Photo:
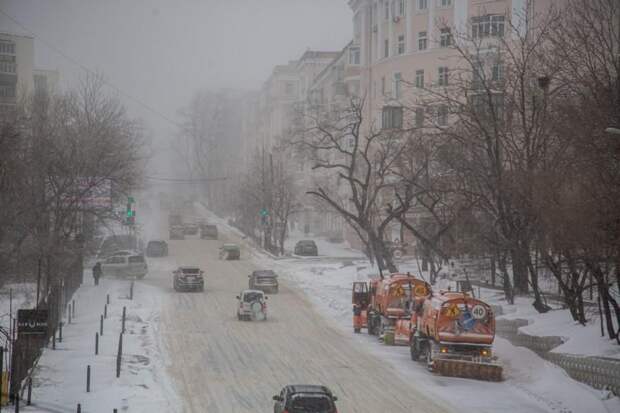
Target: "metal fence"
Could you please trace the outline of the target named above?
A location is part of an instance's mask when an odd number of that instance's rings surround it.
[[[47,333],[43,335],[15,335],[13,342],[11,359],[10,388],[9,392],[11,400],[15,400],[21,390],[22,383],[29,377],[44,347],[52,340],[56,340],[56,334],[62,320],[63,313],[72,296],[82,283],[83,273],[83,265],[82,258],[78,257],[66,268],[57,283],[52,284],[49,292],[39,304],[39,308],[48,310],[48,323]]]
[[[525,347],[535,352],[545,359],[561,367],[574,379],[598,389],[606,389],[611,391],[616,395],[620,395],[620,360],[602,357],[583,356],[561,353],[555,353],[550,351],[563,343],[562,337],[553,336],[533,336],[518,331],[519,328],[528,324],[527,320],[522,319],[506,320],[499,319],[496,324],[496,334],[506,339],[516,346]]]

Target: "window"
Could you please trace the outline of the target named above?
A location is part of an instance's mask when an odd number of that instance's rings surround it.
[[[381,80],[381,91],[382,95],[385,95],[386,93],[386,82],[385,77],[382,77]]]
[[[450,7],[452,4],[452,0],[441,0],[439,1],[440,7]]]
[[[446,126],[448,122],[448,107],[445,105],[439,105],[437,109],[437,124],[440,126]]]
[[[292,96],[294,93],[294,84],[291,82],[286,82],[285,85],[285,95],[290,96]]]
[[[351,47],[349,51],[349,64],[354,65],[359,65],[360,63],[360,48],[358,47]]]
[[[427,32],[425,31],[423,31],[418,33],[418,49],[421,50],[426,50],[427,48]]]
[[[451,29],[449,28],[442,28],[440,32],[440,47],[449,47],[452,43]]]
[[[448,67],[439,67],[438,70],[438,85],[441,86],[447,86],[448,84],[449,71]]]
[[[416,73],[415,83],[417,88],[424,88],[424,70],[417,70]]]
[[[480,62],[478,61],[473,63],[472,72],[472,88],[475,89],[479,89],[483,87],[484,82],[485,78],[484,71],[484,65]]]
[[[384,58],[388,58],[389,56],[389,41],[390,40],[386,39],[384,41]]]
[[[5,73],[16,73],[16,64],[11,62],[1,61],[0,62],[0,72]]]
[[[16,95],[16,89],[15,85],[0,85],[0,97],[7,98],[14,98]]]
[[[505,113],[504,106],[504,97],[502,93],[497,93],[490,96],[490,98],[487,94],[471,95],[470,100],[474,114],[481,120],[492,120],[496,119],[501,122],[504,118]]]
[[[424,122],[425,114],[424,108],[416,108],[415,113],[415,123],[416,127],[420,128],[424,126]]]
[[[501,63],[497,63],[492,66],[492,80],[495,81],[503,81],[504,76],[503,71],[503,66]]]
[[[399,0],[399,14],[400,16],[404,16],[405,15],[406,7],[406,1],[404,0]]]
[[[419,11],[422,11],[427,9],[428,7],[428,0],[417,0],[417,7]]]
[[[15,55],[15,43],[6,41],[0,41],[0,54],[10,54]]]
[[[382,129],[401,129],[403,124],[403,107],[387,106],[383,108],[382,117]]]
[[[472,36],[474,39],[492,36],[497,37],[504,37],[505,16],[501,15],[487,15],[483,16],[472,17]]]
[[[384,16],[385,20],[388,20],[390,16],[390,0],[384,0]]]
[[[401,98],[402,90],[401,92],[402,86],[402,74],[400,73],[395,73],[394,76],[394,99],[399,99]]]
[[[405,53],[405,37],[404,35],[400,35],[399,37],[398,35],[398,54],[401,55]]]

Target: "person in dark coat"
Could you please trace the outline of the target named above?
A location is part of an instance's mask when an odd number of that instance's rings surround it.
[[[102,273],[101,263],[99,262],[97,262],[93,267],[92,271],[95,285],[98,285],[99,283],[99,278],[101,277]]]

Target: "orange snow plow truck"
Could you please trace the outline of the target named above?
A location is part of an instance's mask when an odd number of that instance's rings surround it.
[[[409,345],[411,334],[411,319],[412,309],[420,308],[425,299],[429,298],[431,293],[430,284],[409,274],[395,273],[381,279],[374,279],[367,282],[354,282],[352,295],[353,311],[353,322],[354,332],[359,333],[363,328],[367,328],[369,334],[378,336],[383,339],[385,344],[392,344]]]
[[[410,342],[411,359],[425,362],[430,370],[446,376],[470,378],[493,381],[502,381],[502,367],[492,353],[492,346],[495,335],[495,319],[491,306],[463,292],[442,292],[426,300],[412,317],[412,325],[415,321]]]

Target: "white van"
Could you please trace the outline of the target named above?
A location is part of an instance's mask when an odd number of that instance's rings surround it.
[[[111,276],[127,278],[142,278],[148,273],[148,268],[145,259],[143,255],[133,254],[135,255],[114,255],[105,259],[102,264],[102,270],[103,276]]]

